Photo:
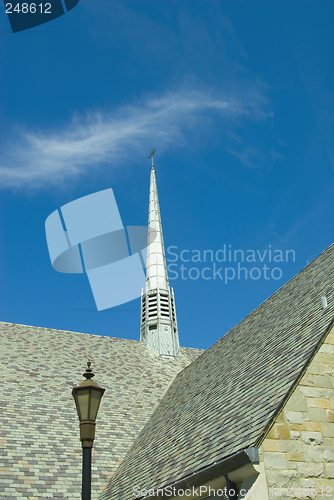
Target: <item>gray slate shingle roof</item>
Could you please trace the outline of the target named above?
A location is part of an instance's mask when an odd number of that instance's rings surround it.
[[[203,351],[182,348],[177,360],[163,359],[149,351],[142,342],[5,323],[0,323],[1,383],[0,402],[0,498],[29,498],[34,499],[50,498],[81,499],[81,481],[82,453],[79,435],[79,423],[71,390],[83,380],[82,376],[88,356],[92,356],[95,379],[106,390],[99,409],[93,453],[93,499],[97,498],[102,486],[116,469],[178,372],[185,367]]]
[[[334,310],[334,244],[262,304],[177,376],[158,407],[137,439],[101,497],[104,500],[126,500],[133,497],[132,489],[135,485],[141,488],[156,488],[171,484],[240,450],[256,445],[268,424],[275,415],[314,351],[332,322]],[[328,299],[328,307],[323,311],[320,299],[324,294]]]

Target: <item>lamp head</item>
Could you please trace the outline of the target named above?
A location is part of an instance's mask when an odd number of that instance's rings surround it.
[[[95,375],[92,373],[91,362],[89,359],[85,373],[83,375],[86,379],[77,387],[73,388],[72,392],[75,402],[80,423],[80,436],[83,447],[92,447],[95,435],[95,422],[101,399],[106,389],[101,388],[95,381],[91,380]]]

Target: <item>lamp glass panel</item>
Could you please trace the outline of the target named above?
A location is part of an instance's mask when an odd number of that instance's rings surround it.
[[[81,420],[87,420],[89,416],[89,389],[78,390],[77,396],[79,408],[80,410]]]
[[[101,391],[97,390],[96,390],[92,388],[91,391],[91,399],[90,418],[91,420],[95,420],[97,415],[98,410],[102,394],[101,395]]]

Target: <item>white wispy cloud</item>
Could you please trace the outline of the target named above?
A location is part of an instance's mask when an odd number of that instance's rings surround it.
[[[225,120],[227,124],[245,119],[250,120],[263,120],[270,114],[268,110],[268,101],[261,86],[255,87],[219,95],[212,92],[184,89],[177,92],[170,92],[158,97],[147,99],[138,103],[107,112],[93,112],[74,116],[70,122],[62,128],[49,131],[22,131],[3,146],[0,155],[0,183],[3,187],[18,186],[41,186],[47,183],[56,182],[85,173],[92,166],[97,167],[106,163],[116,165],[125,160],[134,149],[141,150],[144,144],[159,144],[160,150],[170,144],[179,145],[185,144],[192,129],[196,128],[197,136],[205,126],[205,117],[214,121],[210,123]]]

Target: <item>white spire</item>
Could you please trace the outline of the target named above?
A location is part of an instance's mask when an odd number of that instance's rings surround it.
[[[146,288],[145,293],[142,293],[141,310],[141,340],[144,341],[147,347],[158,354],[167,357],[175,357],[179,351],[179,345],[174,298],[174,294],[170,292],[165,255],[159,204],[155,172],[153,164],[153,155],[155,150],[151,149],[152,165],[150,183],[149,212],[149,229],[147,255],[146,280]],[[151,242],[150,233],[150,227],[153,230],[154,238]]]
[[[151,171],[150,186],[149,209],[149,218],[148,222],[149,230],[152,229],[155,237],[152,242],[148,241],[147,257],[146,280],[146,290],[150,289],[161,288],[167,290],[169,286],[163,238],[160,212],[155,173],[153,165]]]

